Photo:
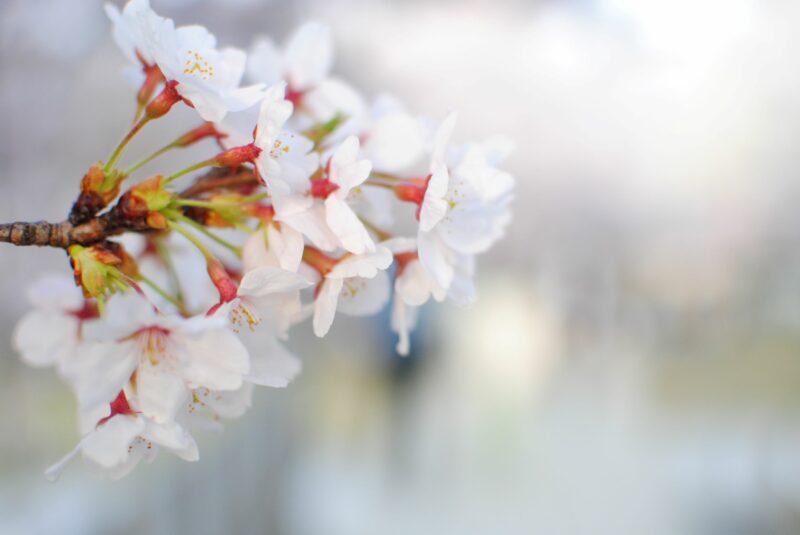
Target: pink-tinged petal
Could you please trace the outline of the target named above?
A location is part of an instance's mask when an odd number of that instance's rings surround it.
[[[325,279],[322,284],[314,303],[313,329],[316,336],[323,337],[328,333],[335,317],[338,299],[343,286],[343,281],[340,279]]]
[[[420,306],[429,300],[432,288],[436,284],[419,261],[411,261],[407,265],[400,276],[395,280],[395,290],[399,299],[411,306]]]

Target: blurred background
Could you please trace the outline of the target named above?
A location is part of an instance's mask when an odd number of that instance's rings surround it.
[[[151,0],[155,9],[181,23],[205,23],[223,42],[247,48],[254,34],[265,33],[281,42],[303,21],[329,22],[338,44],[335,70],[371,96],[390,91],[414,110],[439,118],[453,108],[461,111],[457,142],[506,133],[518,146],[507,166],[518,179],[515,218],[506,238],[479,261],[479,302],[468,308],[429,306],[409,358],[395,357],[386,315],[369,321],[338,318],[329,338],[315,340],[306,325],[295,330],[292,343],[306,370],[287,390],[258,389],[253,409],[220,435],[198,434],[202,461],[188,465],[166,454],[119,482],[98,481],[75,464],[56,485],[45,482],[41,470],[71,448],[78,438],[72,397],[53,371],[25,368],[9,346],[13,324],[28,307],[20,289],[37,274],[68,269],[61,251],[0,247],[0,534],[226,533],[315,534],[780,534],[800,533],[800,181],[798,176],[800,5],[792,0],[365,1]],[[106,156],[129,124],[134,93],[119,72],[125,61],[113,43],[100,1],[89,0],[2,0],[0,12],[0,220],[63,219],[86,167]],[[131,147],[142,155],[183,131],[192,115],[182,110]],[[197,160],[189,153],[170,156],[175,169]]]

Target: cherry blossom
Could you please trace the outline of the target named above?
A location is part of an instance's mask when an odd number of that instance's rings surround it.
[[[34,366],[43,366],[56,365],[61,370],[73,357],[81,341],[83,325],[98,318],[98,310],[93,302],[85,300],[83,294],[71,278],[53,275],[44,277],[36,281],[28,290],[28,298],[35,308],[20,319],[14,331],[13,344],[25,362]]]

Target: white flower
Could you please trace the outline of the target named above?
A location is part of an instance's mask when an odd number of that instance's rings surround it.
[[[389,282],[385,270],[392,264],[392,254],[386,247],[377,246],[375,251],[359,255],[346,255],[337,261],[324,275],[319,285],[314,303],[313,330],[317,336],[322,337],[328,332],[333,322],[337,309],[346,314],[354,316],[362,316],[376,313],[382,309],[389,297]]]
[[[112,34],[116,43],[128,59],[137,66],[143,62],[151,66],[154,62],[147,39],[143,30],[144,26],[141,21],[152,17],[156,19],[159,18],[150,7],[149,0],[129,0],[121,13],[117,7],[107,2],[104,7],[107,15],[113,24]]]
[[[86,301],[80,289],[76,287],[73,279],[65,276],[46,276],[35,282],[28,290],[28,297],[35,309],[22,317],[15,329],[13,336],[13,344],[25,362],[33,366],[58,365],[60,370],[72,359],[79,344],[83,325],[97,317],[97,311],[94,305]]]
[[[475,291],[471,282],[473,255],[484,252],[501,236],[510,219],[509,205],[513,195],[514,180],[510,175],[496,167],[498,160],[491,157],[497,153],[492,146],[470,145],[448,158],[446,152],[446,142],[453,127],[449,117],[436,133],[431,166],[431,174],[419,212],[418,252],[421,263],[441,287],[450,290],[455,281],[457,285],[450,294],[458,301],[470,300]]]
[[[283,52],[279,51],[272,42],[264,38],[255,43],[251,52],[247,67],[248,75],[252,80],[271,85],[282,80],[287,81],[291,92],[302,93],[320,84],[329,74],[333,59],[333,46],[330,29],[322,24],[310,22],[299,27],[292,36]]]
[[[329,227],[339,240],[342,247],[348,251],[357,255],[375,251],[375,245],[365,227],[348,203],[348,198],[353,190],[357,188],[366,181],[370,174],[373,165],[367,160],[358,160],[359,144],[358,138],[350,136],[336,149],[327,166],[328,174],[328,180],[337,187],[328,195],[324,202],[325,206],[325,221]]]
[[[243,110],[252,106],[261,100],[264,86],[260,84],[239,87],[246,64],[246,54],[241,50],[233,48],[216,49],[216,37],[201,26],[195,25],[175,28],[172,20],[158,16],[150,10],[136,10],[136,18],[127,26],[130,35],[140,35],[144,51],[160,69],[167,81],[176,81],[178,94],[193,106],[205,121],[220,122],[227,113]]]
[[[278,83],[268,89],[262,102],[256,127],[255,144],[262,151],[256,160],[257,170],[265,182],[272,199],[276,214],[283,216],[305,211],[313,202],[312,198],[303,195],[311,175],[319,168],[319,157],[313,150],[313,143],[305,137],[287,132],[283,128],[293,109],[292,103],[283,98],[285,83]]]
[[[431,296],[437,301],[443,301],[446,296],[445,290],[441,288],[425,269],[419,261],[416,250],[416,243],[414,239],[402,238],[393,238],[380,244],[391,250],[398,264],[398,268],[395,277],[395,295],[392,308],[391,323],[392,330],[398,334],[399,339],[396,348],[397,352],[402,355],[407,355],[409,351],[409,334],[415,327],[419,307],[427,302]]]
[[[81,453],[86,463],[112,479],[118,479],[125,476],[142,460],[150,462],[155,458],[159,447],[164,447],[185,461],[197,461],[199,457],[198,448],[192,436],[180,424],[173,422],[159,423],[137,411],[135,404],[131,405],[124,391],[120,391],[110,406],[99,407],[84,411],[81,415],[82,427],[85,433],[75,448],[58,462],[46,470],[46,477],[52,481],[56,480],[70,461]]]
[[[190,388],[204,387],[214,390],[236,390],[242,385],[243,378],[250,370],[249,354],[243,344],[229,328],[224,317],[195,317],[187,319],[177,316],[160,314],[144,299],[135,295],[123,295],[110,300],[105,314],[101,320],[91,323],[85,330],[86,338],[69,368],[65,373],[74,386],[82,408],[100,405],[112,399],[129,381],[135,371],[135,381],[131,381],[142,413],[158,423],[172,422],[186,399]]]
[[[248,56],[247,75],[253,81],[272,85],[282,80],[286,82],[286,98],[293,103],[299,113],[296,117],[297,126],[301,129],[316,123],[328,121],[338,115],[348,118],[359,118],[364,114],[365,108],[363,98],[349,84],[338,78],[330,76],[333,57],[333,46],[330,29],[322,24],[312,22],[299,27],[289,40],[284,50],[280,50],[268,39],[259,39],[252,48]]]
[[[360,127],[360,137],[364,140],[362,149],[365,156],[372,161],[375,169],[382,172],[394,173],[405,170],[418,161],[423,155],[426,148],[427,137],[426,132],[419,120],[407,112],[399,101],[387,95],[383,95],[375,100],[371,108],[369,116]]]
[[[375,245],[367,230],[349,204],[350,193],[357,194],[360,190],[359,186],[367,180],[371,171],[371,162],[358,158],[359,144],[357,137],[350,136],[332,154],[321,176],[312,180],[303,172],[296,180],[276,182],[271,190],[277,219],[305,235],[317,246],[325,250],[332,250],[340,246],[356,255],[375,250]]]

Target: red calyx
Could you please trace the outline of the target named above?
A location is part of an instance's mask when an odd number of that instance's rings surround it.
[[[396,273],[396,277],[399,277],[407,267],[409,263],[418,259],[418,255],[417,252],[409,252],[405,253],[398,253],[394,255],[394,259],[398,262],[398,267]]]
[[[218,140],[227,136],[226,134],[219,132],[211,122],[207,122],[202,125],[188,132],[182,136],[175,142],[175,146],[180,147],[186,147],[208,137],[213,137]]]
[[[285,96],[284,98],[289,101],[293,104],[294,108],[298,108],[301,104],[302,100],[304,96],[307,91],[301,91],[294,88],[289,84],[286,89]]]
[[[210,257],[207,261],[207,271],[212,282],[219,292],[221,303],[229,302],[237,297],[238,290],[238,286],[233,280],[221,262]]]
[[[311,180],[311,196],[318,198],[325,199],[332,193],[339,189],[341,187],[328,179]]]
[[[263,151],[253,143],[230,149],[219,154],[214,158],[218,166],[234,168],[239,166],[244,163],[254,163],[257,158],[260,154]]]
[[[82,308],[80,309],[71,311],[70,315],[76,318],[80,321],[85,321],[100,318],[99,310],[95,301],[85,300]]]
[[[419,220],[421,207],[424,200],[427,189],[431,177],[430,175],[423,179],[418,178],[414,179],[410,179],[400,184],[396,185],[393,189],[396,197],[400,200],[413,203],[417,205],[416,216]]]
[[[149,65],[143,62],[143,70],[145,75],[145,79],[142,84],[137,94],[137,101],[142,106],[146,106],[150,100],[153,94],[160,83],[164,81],[164,77],[159,68],[155,65]]]
[[[171,107],[182,99],[176,88],[178,84],[178,81],[171,80],[166,83],[164,88],[147,106],[145,110],[146,117],[150,119],[156,119],[166,114],[171,108]]]
[[[97,422],[96,427],[100,426],[115,416],[120,415],[134,415],[137,413],[132,410],[130,406],[123,390],[121,390],[117,396],[110,404],[111,413]]]
[[[338,260],[327,255],[315,247],[310,246],[306,246],[302,257],[303,261],[320,273],[323,277],[333,269],[337,263]]]

